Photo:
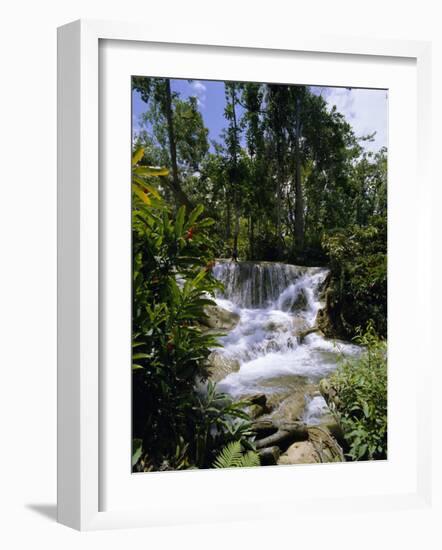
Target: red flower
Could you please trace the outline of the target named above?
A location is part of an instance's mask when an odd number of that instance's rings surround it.
[[[190,240],[194,237],[193,236],[194,231],[192,227],[188,229],[186,235],[186,240]]]

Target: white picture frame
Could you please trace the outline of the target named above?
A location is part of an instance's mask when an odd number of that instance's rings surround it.
[[[102,302],[107,299],[101,283],[103,279],[103,232],[107,227],[100,222],[103,205],[100,184],[100,159],[102,144],[100,133],[100,116],[105,108],[101,103],[100,50],[105,41],[129,46],[165,45],[187,56],[195,48],[209,56],[214,47],[229,54],[232,64],[241,56],[267,53],[275,58],[297,53],[319,57],[325,65],[328,59],[353,59],[356,64],[371,59],[392,64],[408,59],[415,67],[416,99],[411,95],[417,119],[411,123],[412,133],[411,146],[419,176],[419,184],[416,194],[419,205],[418,231],[414,235],[419,263],[411,277],[416,287],[416,301],[427,314],[431,307],[430,235],[431,187],[428,170],[429,126],[431,113],[430,92],[430,43],[331,37],[282,37],[270,45],[261,40],[252,43],[239,38],[213,44],[203,38],[187,37],[184,29],[181,35],[167,36],[167,31],[150,29],[136,24],[94,21],[76,21],[60,28],[58,35],[58,331],[58,519],[60,523],[82,530],[122,527],[135,527],[188,522],[259,518],[265,513],[263,502],[251,491],[226,510],[221,504],[210,508],[196,498],[184,509],[171,503],[177,493],[195,485],[195,475],[204,486],[211,472],[149,474],[131,477],[131,485],[142,483],[159,498],[146,506],[128,503],[128,493],[108,509],[103,504],[103,483],[108,483],[107,472],[112,471],[102,455],[111,449],[104,440],[103,415],[108,414],[105,391],[113,391],[102,384]],[[364,510],[427,506],[431,497],[431,479],[428,417],[431,405],[425,390],[430,376],[431,358],[429,315],[422,315],[420,325],[427,360],[420,365],[419,378],[408,389],[416,399],[416,408],[411,408],[415,456],[408,466],[413,472],[411,488],[364,491],[353,494],[351,488],[359,477],[367,475],[367,469],[356,469],[357,465],[335,465],[333,470],[322,470],[322,478],[330,472],[337,476],[348,476],[348,489],[334,499],[317,489],[311,498],[288,496],[283,501],[304,512],[338,503],[341,509],[351,509],[356,503]],[[283,499],[270,488],[291,480],[295,467],[263,468],[264,498]],[[244,482],[243,492],[255,481],[251,470],[238,472],[216,472],[218,483],[226,487]],[[379,468],[372,475],[391,476],[384,465],[371,465]],[[297,483],[309,475],[308,468],[297,469]],[[161,492],[167,492],[167,498],[160,499]],[[411,353],[408,368],[412,374]]]

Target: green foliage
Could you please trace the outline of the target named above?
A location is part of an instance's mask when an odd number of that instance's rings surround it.
[[[347,455],[353,460],[362,460],[383,459],[387,458],[387,361],[386,342],[378,337],[370,323],[365,333],[360,332],[354,341],[365,348],[360,357],[345,360],[330,378],[330,384],[336,394],[329,402],[329,406],[341,424],[348,447]]]
[[[132,448],[132,467],[136,465],[142,454],[142,443],[143,443],[141,439],[133,439]]]
[[[188,214],[184,205],[174,214],[158,193],[149,195],[149,201],[142,200],[134,189],[132,222],[133,238],[133,432],[135,441],[142,440],[142,452],[137,444],[133,458],[136,464],[142,456],[146,469],[162,469],[195,466],[208,467],[218,447],[232,440],[244,441],[252,435],[247,415],[243,411],[244,404],[232,402],[227,396],[217,393],[214,386],[209,383],[207,390],[197,391],[196,386],[207,377],[207,359],[213,347],[217,346],[217,335],[202,331],[199,323],[205,317],[204,307],[215,304],[212,298],[215,290],[220,286],[211,273],[214,256],[213,244],[207,232],[213,223],[211,219],[203,217],[204,206],[198,205]],[[152,175],[145,173],[144,188],[153,188]],[[141,177],[135,168],[134,175]]]
[[[324,236],[323,241],[323,246],[329,258],[332,275],[332,281],[327,294],[327,304],[328,314],[336,333],[348,338],[355,336],[355,327],[359,326],[366,327],[370,319],[376,331],[382,338],[387,336],[387,260],[386,218],[372,219],[372,224],[366,227],[352,226]]]
[[[219,449],[236,440],[244,450],[253,445],[253,435],[242,404],[237,405],[211,385],[201,386],[207,376],[206,361],[211,349],[217,345],[217,335],[201,331],[200,323],[218,285],[211,272],[215,256],[231,257],[234,251],[240,259],[282,261],[307,265],[328,265],[332,272],[326,295],[325,334],[352,339],[360,326],[368,339],[371,330],[384,339],[387,334],[387,150],[375,154],[363,151],[362,142],[373,136],[356,137],[346,118],[309,87],[253,83],[225,82],[225,129],[209,149],[207,130],[196,97],[182,99],[166,78],[133,77],[133,88],[147,105],[141,119],[142,128],[134,136],[135,147],[132,170],[133,212],[133,374],[134,438],[143,442],[141,456],[133,455],[144,469],[210,467]],[[361,426],[353,427],[351,457],[375,456],[382,444],[362,435]]]
[[[245,448],[253,450],[254,433],[252,430],[250,418],[245,409],[250,403],[246,401],[240,401],[234,402],[231,397],[226,394],[217,392],[215,384],[209,381],[206,388],[198,394],[196,405],[193,410],[192,421],[196,427],[195,432],[195,462],[198,467],[205,468],[209,467],[217,450],[230,442],[238,442]]]
[[[216,468],[250,467],[260,466],[260,461],[259,454],[255,451],[251,450],[244,452],[239,441],[233,441],[223,448],[217,456],[213,466]]]
[[[209,150],[208,131],[204,124],[201,114],[198,109],[197,100],[194,96],[185,100],[181,99],[178,94],[172,93],[171,101],[172,105],[177,154],[177,159],[182,175],[187,176],[199,168],[200,163]],[[153,161],[170,166],[171,162],[170,154],[167,115],[167,102],[166,79],[156,78],[134,77],[133,82],[133,88],[139,92],[141,97],[148,105],[147,111],[143,114],[141,122],[147,130],[141,131],[141,140],[150,142]]]
[[[209,151],[206,128],[195,97],[183,100],[176,92],[171,95],[176,138],[178,167],[184,192],[194,204],[203,203],[216,222],[210,232],[220,254],[229,257],[236,247],[240,259],[285,261],[311,265],[328,262],[322,239],[338,230],[355,226],[370,227],[373,217],[386,217],[386,150],[374,154],[365,152],[360,144],[373,136],[356,137],[351,126],[335,108],[330,109],[326,101],[309,87],[272,84],[225,82],[225,127],[219,143],[212,142],[213,150]],[[149,164],[170,165],[170,158],[166,102],[166,79],[134,77],[133,87],[147,104],[143,127],[135,139],[147,149]],[[296,235],[296,205],[302,194],[303,237],[298,244]],[[294,182],[297,165],[300,167],[301,183],[298,190]],[[166,198],[172,199],[171,190],[166,190]]]
[[[138,198],[146,205],[151,205],[153,200],[160,199],[160,196],[155,186],[148,182],[146,178],[153,178],[161,176],[167,176],[169,173],[168,169],[160,167],[141,165],[140,162],[143,158],[145,152],[143,147],[138,146],[135,150],[132,156],[132,190]]]

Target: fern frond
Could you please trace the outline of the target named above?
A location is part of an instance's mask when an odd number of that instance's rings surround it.
[[[217,456],[214,463],[214,468],[228,468],[235,467],[237,461],[242,458],[242,454],[241,443],[238,441],[234,441],[225,446],[220,452]]]
[[[237,465],[237,467],[251,467],[260,466],[260,458],[258,453],[254,451],[251,450],[246,453],[242,455],[240,462]]]
[[[233,441],[224,447],[217,456],[213,465],[216,468],[248,467],[260,466],[260,461],[259,454],[251,450],[245,453],[242,452],[241,441]]]

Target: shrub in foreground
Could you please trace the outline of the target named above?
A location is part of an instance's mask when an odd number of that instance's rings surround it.
[[[364,333],[360,332],[354,340],[365,349],[358,358],[346,358],[332,376],[327,380],[321,381],[321,390],[330,408],[342,427],[347,446],[346,455],[352,460],[387,459],[387,353],[386,342],[377,336],[370,322],[367,329]]]

